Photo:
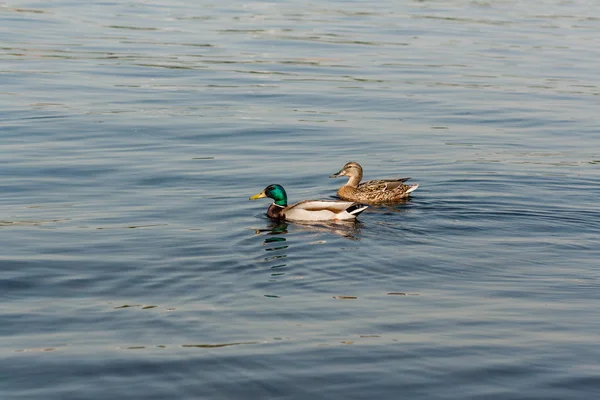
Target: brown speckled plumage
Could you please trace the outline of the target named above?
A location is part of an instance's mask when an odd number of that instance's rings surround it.
[[[418,184],[408,185],[403,183],[411,178],[403,178],[383,180],[372,180],[360,183],[363,175],[362,167],[357,162],[349,162],[338,172],[329,177],[349,176],[348,182],[338,190],[337,194],[341,198],[346,200],[373,204],[378,203],[387,203],[399,201],[408,197],[412,191],[417,190]]]

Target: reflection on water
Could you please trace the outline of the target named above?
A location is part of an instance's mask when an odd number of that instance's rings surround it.
[[[283,277],[290,279],[304,279],[303,275],[290,276],[290,261],[289,257],[292,253],[298,256],[304,254],[306,250],[316,244],[324,244],[329,241],[325,238],[330,234],[354,241],[359,241],[362,223],[358,221],[337,221],[313,223],[306,223],[296,222],[290,223],[283,221],[268,220],[265,228],[253,228],[255,234],[264,236],[261,245],[267,254],[261,259],[265,269],[269,274],[268,283],[282,282]],[[280,296],[269,294],[264,294],[265,297],[279,298]],[[314,235],[318,236],[319,240],[314,240]]]
[[[265,244],[270,243],[286,242],[286,239],[281,237],[277,237],[273,238],[266,238],[264,241]],[[268,251],[271,251],[280,250],[288,248],[288,246],[286,245],[281,245],[281,246],[267,248],[264,250]]]
[[[351,240],[360,240],[360,232],[362,225],[362,221],[353,220],[349,221],[329,221],[317,223],[299,223],[299,227],[305,230],[310,231],[324,233],[332,233]]]
[[[263,234],[268,236],[261,242],[265,246],[264,250],[270,254],[262,260],[270,265],[269,269],[271,270],[271,282],[276,277],[285,275],[285,272],[279,270],[287,267],[285,260],[287,257],[287,250],[289,247],[286,238],[282,236],[288,233],[288,224],[282,221],[276,221],[270,220],[265,228],[255,229],[255,234]],[[270,297],[277,298],[280,296],[265,294],[265,297]]]
[[[271,234],[283,234],[287,233],[288,223],[287,223],[283,221],[279,221],[269,220],[269,222],[266,227],[267,228],[255,229],[256,234],[262,234],[260,233]]]
[[[351,240],[360,240],[359,234],[362,226],[362,222],[355,220],[349,221],[334,221],[312,222],[301,222],[295,221],[293,225],[301,230],[309,232],[328,233],[332,233]],[[255,234],[278,235],[288,234],[289,223],[282,221],[271,221],[267,224],[267,228],[255,229]],[[268,238],[264,240],[264,244],[287,241],[282,237],[276,238]],[[270,247],[265,250],[270,251],[278,249],[280,247]]]

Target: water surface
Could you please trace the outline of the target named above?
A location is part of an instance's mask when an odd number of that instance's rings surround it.
[[[163,399],[232,398],[593,399],[600,390],[598,237],[600,233],[598,83],[600,6],[593,3],[545,0],[532,5],[514,1],[409,1],[372,4],[345,1],[283,2],[50,2],[9,1],[1,5],[0,91],[1,239],[0,390],[6,399]],[[421,186],[407,203],[369,208],[356,224],[273,223],[264,216],[269,202],[247,200],[272,182],[284,185],[291,201],[332,197],[343,181],[326,178],[351,159],[362,163],[366,178],[409,176]]]

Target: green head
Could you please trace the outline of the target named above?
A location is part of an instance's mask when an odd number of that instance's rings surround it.
[[[283,207],[287,206],[287,196],[286,192],[282,186],[278,184],[271,184],[265,188],[262,192],[250,197],[250,200],[254,200],[260,198],[268,197],[274,200],[274,203],[278,205]]]

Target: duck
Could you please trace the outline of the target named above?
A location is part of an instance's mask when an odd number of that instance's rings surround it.
[[[354,161],[350,161],[344,165],[342,169],[334,174],[330,175],[330,178],[336,178],[342,176],[349,176],[349,181],[337,191],[337,195],[344,200],[371,204],[396,202],[409,197],[409,194],[416,190],[420,185],[416,184],[408,185],[403,183],[411,178],[403,178],[380,180],[372,180],[361,183],[363,175],[363,170],[360,164]]]
[[[302,221],[321,221],[354,220],[369,206],[351,201],[327,200],[304,200],[291,205],[287,205],[287,194],[284,188],[278,184],[269,184],[264,190],[257,194],[250,197],[250,200],[254,200],[267,197],[274,200],[267,210],[267,217],[277,220]]]

